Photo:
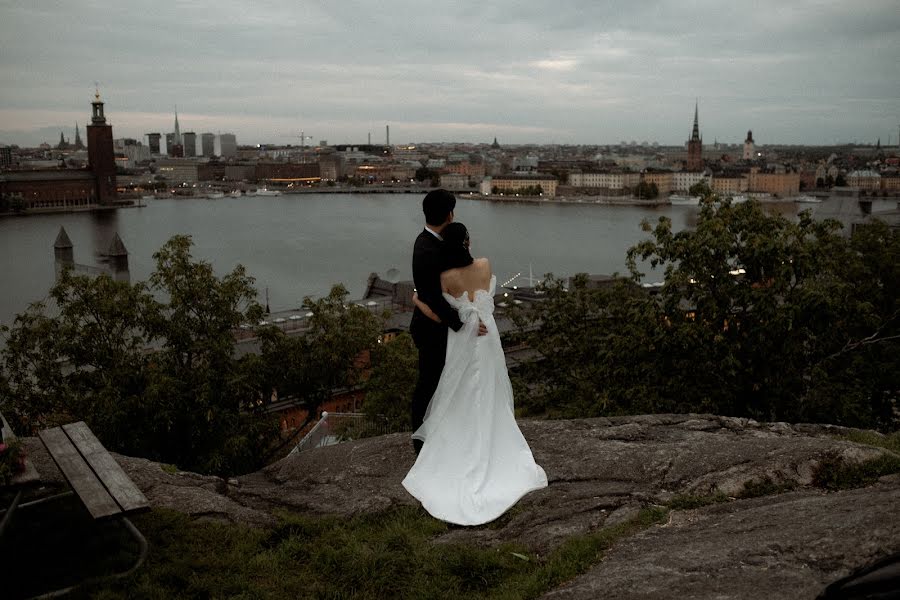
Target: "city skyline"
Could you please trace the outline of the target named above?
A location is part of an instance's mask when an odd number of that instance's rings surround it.
[[[248,8],[238,1],[220,1],[213,12],[201,3],[181,3],[142,15],[121,4],[102,0],[86,5],[34,6],[2,1],[3,88],[0,92],[0,143],[31,146],[54,141],[76,121],[83,121],[97,80],[117,137],[142,138],[147,131],[170,132],[176,103],[183,131],[234,133],[242,144],[300,144],[300,132],[337,143],[384,143],[387,124],[394,143],[451,142],[525,144],[614,144],[623,139],[681,146],[690,136],[696,99],[704,142],[740,143],[750,128],[759,144],[897,143],[900,114],[900,14],[891,0],[871,0],[859,5],[830,0],[724,6],[714,2],[576,2],[548,9],[540,2],[446,5],[427,9],[405,2],[340,4],[271,2]]]

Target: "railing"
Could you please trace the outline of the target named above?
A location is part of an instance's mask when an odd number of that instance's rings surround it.
[[[330,413],[326,411],[322,413],[322,417],[289,453],[293,454],[314,448],[322,447],[362,438],[388,434],[395,432],[389,425],[386,419],[377,418],[373,419],[363,413]]]

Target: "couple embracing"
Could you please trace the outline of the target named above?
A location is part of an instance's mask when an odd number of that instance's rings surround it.
[[[498,518],[528,492],[547,486],[546,472],[536,462],[514,418],[513,394],[497,327],[493,316],[496,281],[487,258],[472,258],[468,231],[464,225],[454,221],[455,197],[447,190],[430,191],[422,201],[426,224],[414,243],[413,276],[417,293],[410,331],[419,353],[419,375],[412,402],[413,445],[418,458],[402,484],[436,518],[459,525],[479,525]]]

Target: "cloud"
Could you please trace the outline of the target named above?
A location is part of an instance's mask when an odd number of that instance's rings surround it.
[[[183,125],[193,129],[234,130],[242,142],[263,142],[302,128],[328,140],[360,139],[390,122],[397,132],[408,131],[412,141],[461,134],[447,123],[474,123],[505,130],[509,143],[554,139],[582,143],[608,143],[628,138],[681,144],[690,125],[694,99],[701,98],[701,125],[707,137],[736,141],[750,128],[774,132],[770,142],[822,143],[840,139],[874,138],[895,131],[900,83],[895,59],[900,55],[900,15],[894,0],[871,0],[855,4],[839,0],[765,0],[749,5],[697,0],[689,4],[667,0],[575,1],[550,5],[542,0],[455,3],[427,5],[404,0],[324,2],[284,0],[156,3],[150,11],[104,0],[53,3],[0,0],[0,77],[5,84],[0,91],[0,142],[18,142],[39,129],[87,117],[94,81],[99,81],[117,136],[170,129],[174,104],[184,111]],[[804,110],[777,110],[784,106],[802,106]]]

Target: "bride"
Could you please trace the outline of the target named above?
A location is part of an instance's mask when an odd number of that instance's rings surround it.
[[[445,365],[437,388],[428,406],[423,424],[412,436],[425,442],[416,462],[403,481],[404,486],[432,516],[458,525],[479,525],[497,519],[527,493],[547,486],[546,473],[537,464],[515,421],[512,390],[498,331],[493,316],[496,281],[487,258],[473,259],[469,251],[469,236],[464,224],[453,222],[442,231],[448,269],[441,274],[442,289],[447,300],[457,310],[464,325],[458,332],[449,331]],[[416,298],[417,305],[430,319],[440,321],[430,308]],[[487,326],[488,334],[478,337],[479,320]]]

